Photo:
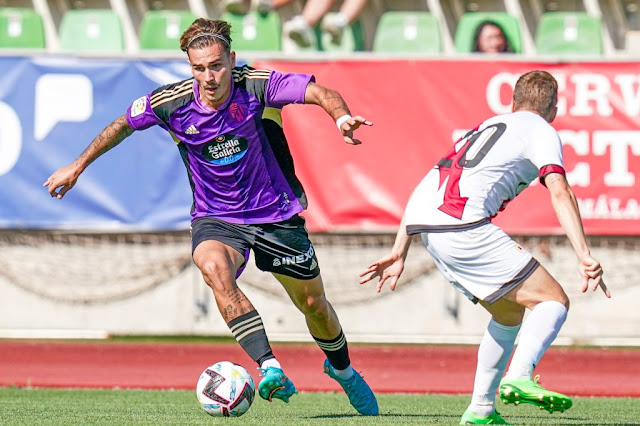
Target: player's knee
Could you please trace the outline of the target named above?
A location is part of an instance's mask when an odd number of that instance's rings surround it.
[[[556,302],[561,304],[564,305],[567,310],[569,310],[570,302],[566,294],[562,294],[560,295],[556,295],[552,298],[544,299],[535,304],[534,307],[543,302]]]
[[[328,302],[324,296],[307,296],[304,300],[299,307],[305,316],[310,317],[315,317],[319,318],[324,317],[328,315]]]
[[[555,301],[562,304],[566,307],[567,311],[569,309],[570,303],[569,299],[567,295],[562,288],[562,287],[558,286],[558,290],[554,296]]]
[[[212,259],[210,260],[206,260],[198,265],[206,283],[215,291],[219,287],[224,287],[223,283],[227,282],[232,275],[232,270],[229,264]]]

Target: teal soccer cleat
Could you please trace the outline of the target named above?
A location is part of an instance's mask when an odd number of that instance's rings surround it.
[[[324,363],[324,372],[339,383],[347,395],[351,404],[360,414],[370,416],[378,415],[378,405],[374,394],[369,386],[358,372],[354,371],[353,375],[348,379],[342,379],[336,375],[327,358]]]
[[[261,371],[260,376],[265,377],[259,382],[258,391],[259,395],[264,399],[271,402],[274,397],[288,403],[291,396],[298,393],[294,385],[283,372],[282,369],[274,367],[268,367],[265,369],[259,368]]]

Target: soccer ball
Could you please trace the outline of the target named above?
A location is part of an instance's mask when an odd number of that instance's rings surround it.
[[[196,396],[202,408],[211,416],[234,417],[239,417],[248,411],[254,399],[255,393],[255,385],[250,373],[240,365],[227,361],[221,361],[206,368],[200,376],[196,388]]]

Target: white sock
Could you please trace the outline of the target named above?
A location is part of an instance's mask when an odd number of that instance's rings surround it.
[[[336,369],[332,367],[335,374],[335,375],[344,380],[348,379],[354,374],[354,370],[350,364],[347,368],[342,370]]]
[[[263,361],[260,367],[260,368],[265,369],[269,367],[281,368],[281,364],[278,362],[276,358],[270,358],[264,361]]]
[[[302,15],[295,15],[291,20],[292,23],[296,26],[305,31],[310,30],[311,30],[311,28],[309,24]]]
[[[515,352],[508,371],[505,377],[512,378],[531,378],[534,369],[545,352],[556,337],[567,317],[567,309],[562,303],[555,301],[545,301],[536,305],[527,318],[523,325],[518,346]]]
[[[486,417],[493,413],[496,394],[496,391],[514,347],[514,343],[521,325],[513,326],[506,326],[498,323],[492,318],[483,337],[478,350],[478,359],[471,405],[467,408],[478,416]]]

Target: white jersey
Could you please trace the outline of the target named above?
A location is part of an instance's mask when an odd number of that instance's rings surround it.
[[[410,235],[415,233],[452,230],[494,217],[538,176],[544,184],[544,177],[550,173],[564,173],[561,142],[558,133],[543,117],[528,111],[518,111],[490,118],[456,142],[454,149],[431,170],[417,187],[409,200],[405,213],[405,221]]]

